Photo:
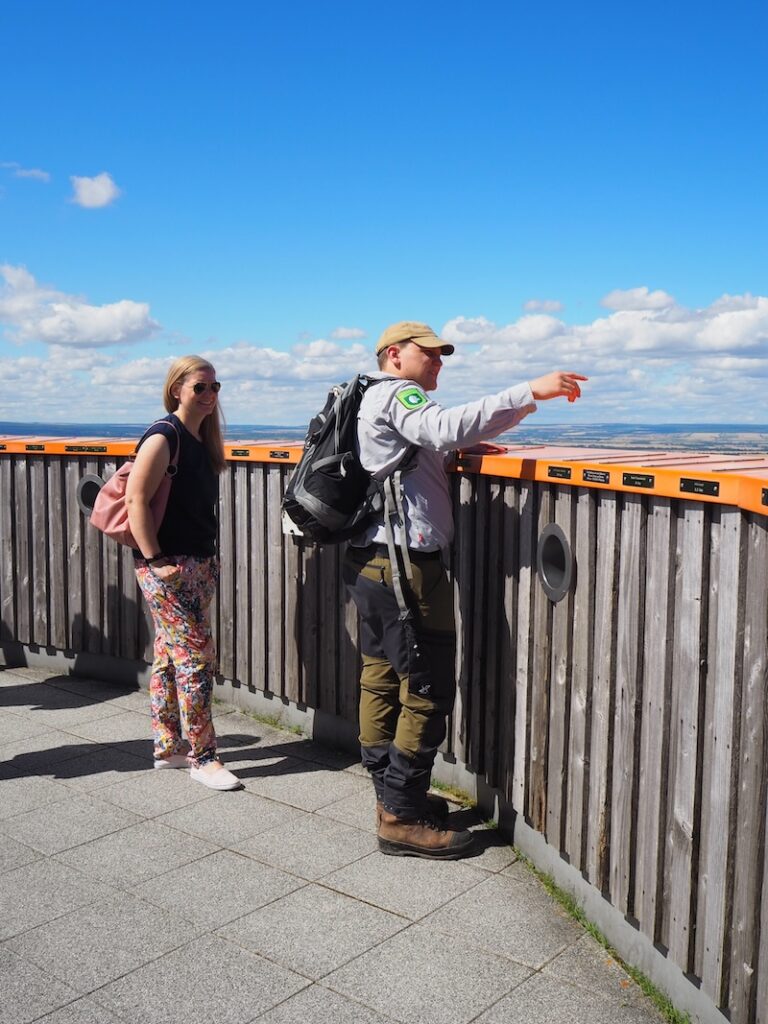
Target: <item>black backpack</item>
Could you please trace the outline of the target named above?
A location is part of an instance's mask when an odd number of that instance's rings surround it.
[[[289,480],[282,503],[282,509],[308,540],[327,544],[339,543],[358,533],[383,506],[380,486],[361,465],[357,450],[357,416],[362,398],[368,388],[387,378],[372,378],[365,375],[359,375],[350,381],[333,387],[322,410],[313,418],[309,426],[302,456]]]

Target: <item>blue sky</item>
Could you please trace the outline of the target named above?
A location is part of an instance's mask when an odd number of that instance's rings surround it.
[[[581,402],[542,405],[537,422],[761,422],[768,363],[766,15],[765,3],[592,4],[299,2],[275,6],[259,2],[95,4],[6,0],[0,11],[0,365],[5,382],[0,419],[141,422],[156,413],[168,360],[192,350],[211,357],[224,384],[221,401],[230,422],[302,424],[320,403],[329,384],[372,366],[375,339],[388,322],[423,319],[457,344],[436,396],[449,405],[557,367],[590,374]]]

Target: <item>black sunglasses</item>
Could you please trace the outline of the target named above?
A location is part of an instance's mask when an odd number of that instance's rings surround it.
[[[217,395],[221,388],[221,382],[215,381],[210,383],[204,382],[197,382],[192,385],[192,389],[196,395],[200,395],[210,388],[210,390]]]

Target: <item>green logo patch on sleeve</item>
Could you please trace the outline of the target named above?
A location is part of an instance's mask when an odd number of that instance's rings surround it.
[[[415,409],[427,403],[428,399],[425,393],[418,387],[414,386],[410,386],[398,392],[396,396],[399,402],[407,409]]]

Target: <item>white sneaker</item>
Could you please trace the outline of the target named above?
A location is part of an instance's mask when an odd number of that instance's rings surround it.
[[[164,758],[155,759],[153,767],[156,770],[179,769],[190,768],[190,763],[185,753],[174,753]]]
[[[192,780],[196,781],[209,788],[222,791],[238,789],[242,785],[238,777],[222,766],[220,766],[214,770],[207,770],[204,768],[192,767],[190,770],[190,776]]]

